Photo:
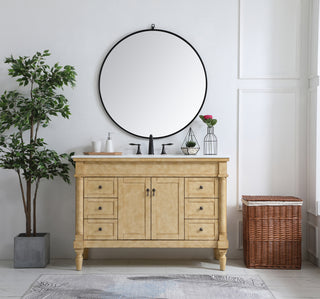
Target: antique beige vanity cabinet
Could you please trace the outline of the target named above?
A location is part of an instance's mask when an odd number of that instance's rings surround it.
[[[220,270],[225,269],[228,244],[227,235],[226,191],[227,165],[228,158],[216,158],[181,156],[155,157],[157,156],[137,157],[74,156],[73,159],[76,163],[76,228],[74,246],[76,254],[76,269],[81,271],[83,258],[87,253],[89,248],[215,248],[215,258],[220,259]]]

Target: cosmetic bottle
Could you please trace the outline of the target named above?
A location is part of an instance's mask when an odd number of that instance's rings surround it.
[[[111,153],[109,152],[114,152],[113,146],[113,142],[111,138],[111,134],[109,131],[108,136],[106,143],[106,152]]]

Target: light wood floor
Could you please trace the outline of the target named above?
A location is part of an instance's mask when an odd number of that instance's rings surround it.
[[[205,274],[220,273],[219,266],[216,261],[166,260],[95,260],[84,261],[83,272],[75,271],[74,261],[68,259],[64,260],[52,260],[50,265],[43,269],[14,269],[11,261],[0,261],[0,299],[5,298],[20,298],[27,290],[34,281],[42,274],[75,274],[80,275],[83,273],[138,274],[148,274],[152,275],[163,274]],[[234,260],[228,259],[225,274],[259,275],[265,282],[276,298],[320,298],[320,269],[308,262],[304,262],[301,270],[275,270],[247,269],[241,260]]]

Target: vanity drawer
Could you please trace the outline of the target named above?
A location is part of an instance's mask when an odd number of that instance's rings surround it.
[[[85,178],[84,181],[84,196],[87,197],[117,197],[117,179],[115,178]]]
[[[117,220],[102,220],[86,219],[88,220],[84,220],[84,239],[91,240],[89,239],[110,240],[116,240],[117,238]]]
[[[198,219],[218,219],[218,199],[212,198],[187,198],[185,202],[185,218]]]
[[[87,218],[117,218],[117,199],[115,198],[104,198],[106,199],[98,198],[85,198],[84,203],[84,217]]]
[[[186,178],[185,181],[185,196],[188,197],[193,197],[197,198],[198,197],[202,198],[211,197],[217,197],[218,195],[218,179],[216,178]]]
[[[188,240],[217,240],[218,238],[218,220],[185,220],[185,239]]]

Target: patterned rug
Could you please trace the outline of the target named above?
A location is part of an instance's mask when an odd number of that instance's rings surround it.
[[[261,298],[265,299],[274,297],[262,280],[258,277],[223,275],[166,275],[162,276],[124,275],[82,274],[80,275],[42,275],[33,284],[22,298],[28,299],[49,298],[65,299],[78,298],[165,298],[183,299],[188,298],[204,299],[209,298],[256,298]]]

